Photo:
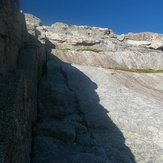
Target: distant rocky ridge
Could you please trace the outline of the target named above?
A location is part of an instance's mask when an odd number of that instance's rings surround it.
[[[47,31],[47,38],[54,44],[56,48],[51,50],[55,53],[57,57],[66,61],[76,63],[100,66],[107,68],[108,67],[120,67],[140,69],[163,69],[163,65],[162,64],[163,60],[162,55],[162,44],[163,36],[162,34],[148,33],[144,33],[134,34],[130,33],[125,35],[117,35],[110,30],[106,28],[102,28],[85,26],[80,26],[70,25],[62,23],[55,23],[49,27],[45,27]]]

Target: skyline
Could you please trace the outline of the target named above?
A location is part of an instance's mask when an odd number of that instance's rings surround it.
[[[126,33],[131,32],[135,33],[140,32],[148,32],[163,33],[163,9],[162,11],[163,1],[161,0],[150,0],[146,1],[136,0],[124,0],[123,2],[119,0],[110,0],[108,3],[108,0],[95,1],[91,0],[87,1],[85,0],[79,1],[71,0],[67,1],[61,0],[60,1],[48,0],[48,4],[45,0],[20,0],[20,4],[21,10],[26,13],[30,13],[41,19],[44,25],[50,25],[56,22],[61,22],[74,25],[84,25],[101,27],[110,29],[114,32],[118,34]]]

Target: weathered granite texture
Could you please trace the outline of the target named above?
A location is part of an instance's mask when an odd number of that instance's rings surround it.
[[[96,83],[92,82],[85,74],[69,64],[64,63],[49,53],[49,59],[47,65],[47,80],[42,80],[39,95],[39,105],[38,120],[39,120],[34,129],[34,147],[33,151],[34,153],[33,162],[40,163],[40,162],[63,163],[78,163],[78,162],[82,163],[87,162],[96,163],[135,163],[133,154],[130,150],[124,143],[124,138],[121,132],[107,115],[107,111],[99,102],[98,94],[95,91],[97,87]]]
[[[87,159],[89,162],[120,163],[149,163],[162,162],[163,144],[163,140],[162,123],[163,115],[161,114],[163,106],[162,97],[163,99],[163,86],[162,82],[163,78],[163,74],[143,74],[120,71],[112,70],[108,70],[101,67],[66,63],[60,60],[51,53],[49,53],[47,80],[43,80],[40,88],[39,101],[39,120],[34,129],[35,136],[34,155],[33,162],[47,162],[84,163]]]
[[[46,62],[45,45],[36,39],[38,38],[29,34],[28,34],[25,21],[24,15],[20,12],[19,7],[19,0],[1,0],[0,3],[0,163],[29,163],[31,159],[32,130],[32,125],[36,122],[37,114],[37,88],[43,72],[46,66]],[[44,41],[45,43],[45,36]]]
[[[1,109],[0,117],[0,131],[1,129],[0,138],[1,142],[0,143],[0,151],[1,149],[0,158],[0,162],[4,163],[13,162],[30,162],[31,144],[31,131],[32,123],[35,122],[36,116],[36,109],[37,103],[36,99],[37,95],[37,91],[33,82],[28,80],[23,77],[19,75],[14,74],[10,74],[2,75],[1,73],[0,78],[0,91],[1,89],[0,98],[0,111]]]
[[[116,35],[111,30],[104,28],[81,26],[76,26],[59,23],[54,24],[50,27],[42,26],[41,20],[29,14],[25,14],[25,17],[29,34],[28,36],[25,26],[23,16],[19,11],[19,4],[17,0],[12,0],[6,1],[2,0],[0,3],[0,27],[2,26],[0,37],[1,41],[0,44],[2,52],[2,57],[0,71],[0,131],[0,162],[4,163],[9,162],[17,163],[32,162],[83,163],[87,162],[116,163],[127,163],[162,162],[163,145],[162,120],[162,99],[163,95],[162,74],[141,74],[105,69],[109,67],[145,68],[146,69],[163,69],[162,60],[163,62],[162,44],[160,43],[162,39],[162,35],[147,33],[131,35]],[[41,82],[38,100],[37,99],[38,87],[42,74],[46,74],[47,70],[47,79],[43,78]],[[32,129],[33,123],[35,123],[33,145],[31,153]],[[15,24],[17,26],[11,31],[10,27],[14,27]],[[46,59],[46,53],[48,53],[48,63]],[[13,20],[8,16],[12,13]],[[19,39],[15,36],[18,32]]]
[[[139,42],[144,41],[148,41],[148,46],[147,46],[148,48],[157,49],[162,49],[163,45],[163,34],[154,33],[148,32],[144,32],[140,33],[129,33],[125,35],[125,38],[129,40],[133,40]]]
[[[33,36],[35,36],[41,43],[45,44],[45,40],[46,42],[45,37],[46,31],[43,25],[42,24],[41,20],[38,18],[30,14],[25,13],[24,15],[25,15],[26,24],[28,32],[29,33]]]
[[[27,39],[27,32],[25,23],[24,16],[21,12],[20,14],[19,5],[19,1],[17,0],[1,0],[0,3],[0,48],[0,73],[6,72],[13,71],[16,69],[17,59],[19,53],[19,49],[23,46],[23,44]]]
[[[162,123],[163,115],[161,114],[163,106],[162,97],[163,99],[163,85],[162,83],[163,77],[162,73],[155,74],[137,73],[105,69],[108,67],[117,68],[115,67],[154,69],[163,69],[163,54],[161,44],[157,47],[151,47],[156,43],[161,42],[162,35],[158,34],[148,33],[121,35],[117,35],[107,29],[84,26],[74,26],[61,23],[57,23],[49,27],[45,27],[47,31],[46,35],[49,40],[47,43],[48,51],[47,81],[42,81],[39,97],[39,122],[34,129],[35,136],[34,155],[33,162],[56,162],[75,163],[79,162],[83,163],[89,160],[89,162],[126,163],[148,163],[163,162],[163,140]]]

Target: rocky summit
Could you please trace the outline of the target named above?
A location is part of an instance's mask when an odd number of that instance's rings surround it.
[[[19,9],[19,0],[10,0],[6,1],[2,0],[0,13],[0,91],[0,162],[5,163],[83,163],[87,162],[92,163],[163,163],[163,117],[162,113],[163,107],[163,35],[149,32],[143,33],[132,33],[117,35],[111,29],[96,27],[71,25],[58,22],[49,26],[44,26],[40,19],[30,14],[23,14]]]

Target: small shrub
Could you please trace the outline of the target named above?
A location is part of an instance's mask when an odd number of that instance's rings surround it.
[[[94,49],[90,48],[87,48],[83,49],[77,49],[77,51],[89,51],[99,53],[99,52],[103,52],[103,50]]]
[[[68,48],[63,48],[65,49],[61,49],[67,51],[72,49]]]
[[[130,72],[141,73],[163,73],[163,70],[147,69],[133,69],[121,67],[109,67],[106,69],[118,70]]]

